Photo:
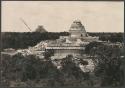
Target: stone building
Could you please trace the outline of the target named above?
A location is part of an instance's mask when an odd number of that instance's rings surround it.
[[[70,54],[71,55],[75,56],[73,57],[78,56],[82,56],[80,55],[84,54],[85,46],[86,45],[93,41],[98,41],[98,37],[92,37],[88,35],[83,24],[80,22],[82,21],[76,20],[71,24],[71,26],[69,30],[70,35],[68,36],[60,36],[60,38],[54,41],[50,41],[46,42],[47,44],[46,50],[53,50],[54,52],[54,58],[61,58],[65,57]]]

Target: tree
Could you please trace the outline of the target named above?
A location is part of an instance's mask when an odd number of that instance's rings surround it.
[[[61,63],[62,69],[61,67],[61,71],[63,74],[64,78],[65,78],[69,79],[67,78],[71,79],[69,78],[74,79],[84,79],[84,72],[80,69],[81,68],[77,66],[73,60],[73,56],[72,55],[68,55],[67,57],[62,59]]]
[[[102,86],[110,86],[108,85],[115,86],[120,86],[122,82],[121,81],[121,77],[122,79],[123,75],[121,75],[121,69],[120,71],[121,61],[121,57],[120,59],[121,53],[120,48],[116,46],[110,47],[112,46],[103,45],[99,46],[95,49],[94,49],[93,53],[94,51],[95,53],[91,55],[95,56],[97,56],[93,58],[93,60],[96,65],[95,71],[95,75],[101,78],[102,82]]]
[[[92,48],[99,47],[97,46],[104,45],[102,43],[98,42],[90,42],[89,44],[85,46],[85,52],[86,54],[90,54]]]
[[[46,50],[44,54],[44,58],[47,60],[51,60],[50,57],[54,55],[54,50]]]
[[[59,38],[59,36],[64,36],[68,35],[68,32],[42,32],[44,33],[36,32],[25,32],[21,33],[17,32],[2,32],[2,40],[1,38],[2,44],[2,48],[1,46],[2,50],[8,48],[12,48],[16,49],[21,48],[21,49],[28,48],[30,46],[34,46],[41,41],[48,40],[54,40]]]

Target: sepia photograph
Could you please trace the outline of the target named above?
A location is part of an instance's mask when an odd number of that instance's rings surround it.
[[[124,86],[125,78],[124,73],[125,75],[124,62],[125,64],[124,47],[124,2],[122,1],[1,1],[1,68],[1,86],[6,87],[39,87],[43,88],[48,87],[59,88],[63,87],[64,88],[73,87],[80,88],[92,87],[105,88],[103,87],[119,88]]]

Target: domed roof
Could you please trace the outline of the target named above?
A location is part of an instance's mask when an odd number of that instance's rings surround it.
[[[74,23],[71,24],[70,30],[85,30],[83,25],[82,24],[80,20],[76,20],[72,22]]]
[[[79,20],[74,20],[73,23],[81,23],[81,21]]]

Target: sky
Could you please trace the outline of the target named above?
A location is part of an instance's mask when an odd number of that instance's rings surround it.
[[[22,19],[25,21],[32,31],[34,31],[38,26],[39,25],[43,25],[46,30],[50,32],[59,32],[68,31],[73,21],[79,19],[77,20],[81,20],[82,24],[84,25],[87,32],[124,32],[124,2],[120,1],[121,2],[116,1],[112,2],[113,1],[108,2],[104,1],[2,1],[2,32],[29,32],[29,30],[20,19]]]

